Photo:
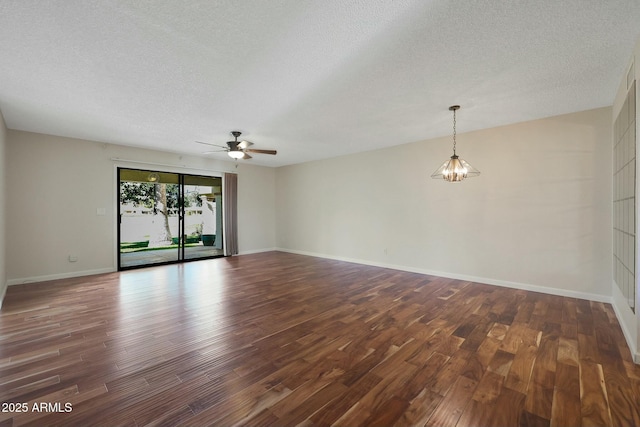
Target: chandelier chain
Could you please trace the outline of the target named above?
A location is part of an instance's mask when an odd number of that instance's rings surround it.
[[[453,153],[455,156],[456,152],[456,111],[454,108],[453,113]]]

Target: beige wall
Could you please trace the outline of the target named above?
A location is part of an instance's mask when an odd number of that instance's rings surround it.
[[[6,260],[6,236],[7,228],[5,218],[6,220],[6,193],[7,171],[6,158],[5,154],[6,150],[7,130],[1,110],[0,112],[0,307],[2,306],[2,302],[6,291],[7,283]]]
[[[238,195],[238,236],[240,252],[242,254],[267,250],[274,250],[276,238],[275,229],[275,176],[276,172],[275,168],[257,167],[252,167],[242,164],[239,168],[238,184],[239,188]]]
[[[482,172],[482,176],[454,184],[431,179],[430,175],[451,153],[451,137],[446,137],[355,155],[279,168],[276,176],[277,246],[284,250],[484,282],[607,301],[611,294],[611,108],[593,110],[463,134],[458,137],[458,154]],[[464,121],[460,118],[457,129],[464,130]]]
[[[274,225],[274,197],[275,169],[241,164],[236,170],[235,163],[202,158],[39,134],[9,130],[7,148],[8,168],[11,184],[8,189],[7,212],[8,227],[6,239],[10,248],[6,255],[9,284],[110,271],[116,267],[116,166],[136,167],[187,173],[219,175],[223,172],[237,172],[239,176],[239,248],[241,253],[270,249],[275,246]],[[116,158],[173,166],[162,166],[113,161]],[[78,255],[78,262],[68,261],[69,254]],[[97,208],[105,208],[106,216],[97,215]]]
[[[640,363],[640,274],[636,273],[636,311],[635,313],[630,309],[624,296],[612,279],[611,283],[613,303],[618,318],[630,348],[635,349],[635,359],[636,363]],[[640,87],[638,87],[640,80],[640,39],[639,39],[625,71],[629,71],[633,63],[634,72],[630,74],[636,81],[636,135],[640,135],[640,96]],[[627,72],[621,78],[620,85],[612,109],[612,118],[617,117],[623,105],[627,92]],[[636,200],[638,200],[638,192],[640,189],[639,175],[638,171],[640,171],[636,156]],[[636,270],[640,264],[637,257],[640,257],[640,248],[636,238]],[[638,232],[640,208],[636,207],[636,236],[639,236]],[[636,137],[636,154],[638,151],[637,143],[640,138]]]

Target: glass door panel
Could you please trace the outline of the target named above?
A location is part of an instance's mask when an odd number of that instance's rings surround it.
[[[222,181],[220,177],[209,177],[184,175],[184,228],[185,236],[184,259],[191,259],[204,258],[223,255],[222,237],[222,195],[221,191]]]
[[[177,237],[179,233],[179,175],[171,173],[128,169],[119,169],[119,267],[123,268],[172,262],[180,259],[179,243]]]

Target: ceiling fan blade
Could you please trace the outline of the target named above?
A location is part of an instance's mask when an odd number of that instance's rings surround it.
[[[278,151],[274,150],[270,150],[256,149],[247,149],[244,151],[254,153],[265,154],[276,155]]]
[[[202,154],[211,154],[224,152],[228,152],[228,150],[222,149],[220,150],[212,150],[203,152]]]
[[[228,147],[226,147],[215,144],[204,142],[198,141],[194,141],[197,143],[210,146],[217,147],[225,149]]]
[[[253,143],[249,141],[243,140],[237,144],[237,147],[241,149],[245,149],[252,145],[253,145]]]
[[[245,152],[244,153],[244,157],[243,155],[242,159],[250,159],[253,157],[251,156]]]

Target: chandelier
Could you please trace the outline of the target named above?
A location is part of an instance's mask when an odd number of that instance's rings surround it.
[[[456,154],[456,111],[461,107],[458,105],[454,105],[448,108],[453,112],[453,155],[438,168],[431,176],[434,179],[443,179],[450,182],[459,182],[469,177],[475,177],[480,175],[480,172]]]

